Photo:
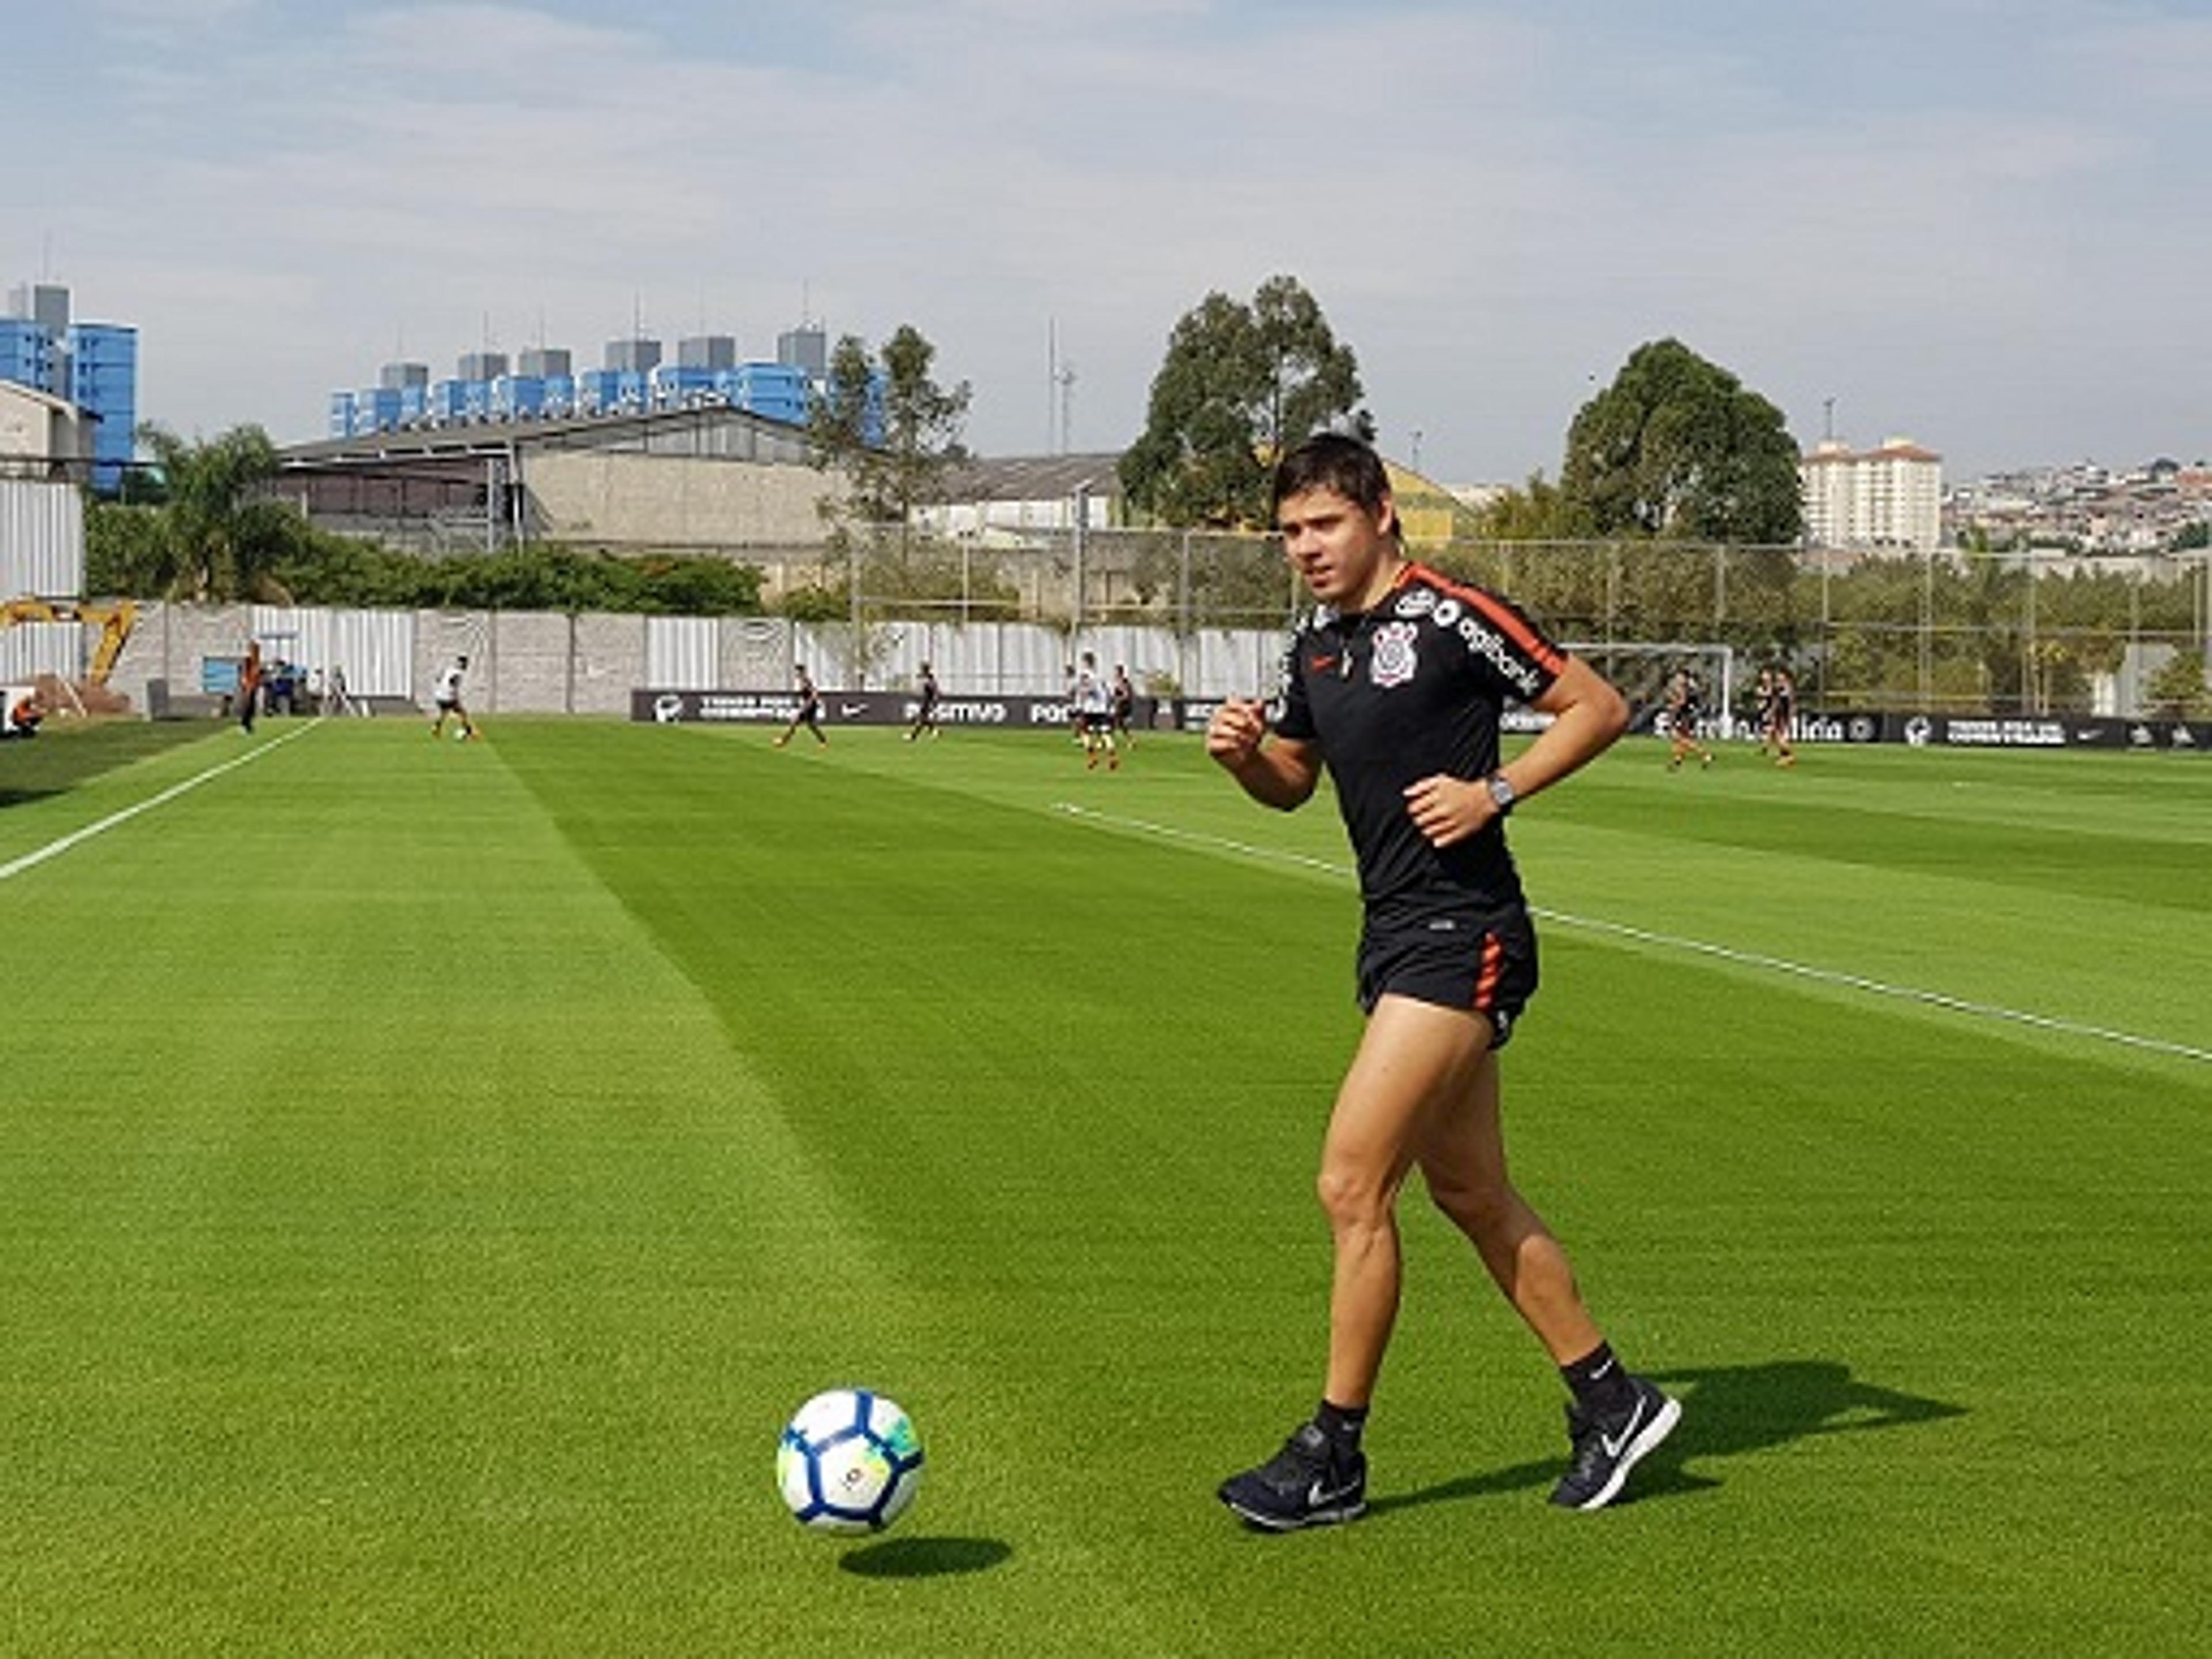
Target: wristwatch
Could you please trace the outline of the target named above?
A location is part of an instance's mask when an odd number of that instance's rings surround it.
[[[1510,814],[1516,799],[1516,793],[1511,782],[1502,771],[1492,771],[1484,781],[1489,794],[1497,810],[1497,816],[1501,818]]]

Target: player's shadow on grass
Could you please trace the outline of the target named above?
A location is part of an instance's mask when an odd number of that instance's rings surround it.
[[[1687,1466],[1754,1452],[1819,1435],[1907,1427],[1963,1415],[1964,1407],[1904,1393],[1855,1377],[1847,1365],[1831,1360],[1792,1360],[1740,1366],[1678,1370],[1650,1373],[1683,1402],[1683,1420],[1667,1441],[1641,1463],[1623,1502],[1681,1495],[1717,1488],[1723,1481]],[[1564,1446],[1560,1457],[1450,1480],[1414,1492],[1378,1497],[1369,1504],[1372,1512],[1551,1486],[1565,1469]]]
[[[981,1572],[998,1566],[1012,1556],[1012,1547],[1000,1540],[972,1537],[919,1536],[888,1540],[849,1552],[840,1559],[840,1570],[864,1577],[890,1578],[929,1577]]]

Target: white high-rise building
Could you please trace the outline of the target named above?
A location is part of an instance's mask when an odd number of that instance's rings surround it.
[[[1941,544],[1942,457],[1905,437],[1890,437],[1875,450],[1859,453],[1838,440],[1825,440],[1801,460],[1800,473],[1808,543],[1814,546],[1936,550]]]

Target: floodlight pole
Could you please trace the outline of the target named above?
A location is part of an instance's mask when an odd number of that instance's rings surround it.
[[[1092,479],[1085,478],[1075,485],[1072,494],[1073,517],[1072,541],[1073,572],[1073,592],[1071,611],[1071,641],[1079,636],[1083,623],[1085,573],[1089,497]]]

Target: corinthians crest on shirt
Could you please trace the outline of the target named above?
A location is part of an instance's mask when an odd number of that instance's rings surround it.
[[[1416,642],[1418,630],[1415,623],[1401,620],[1382,625],[1374,632],[1370,677],[1377,688],[1387,689],[1411,682],[1418,669]]]

